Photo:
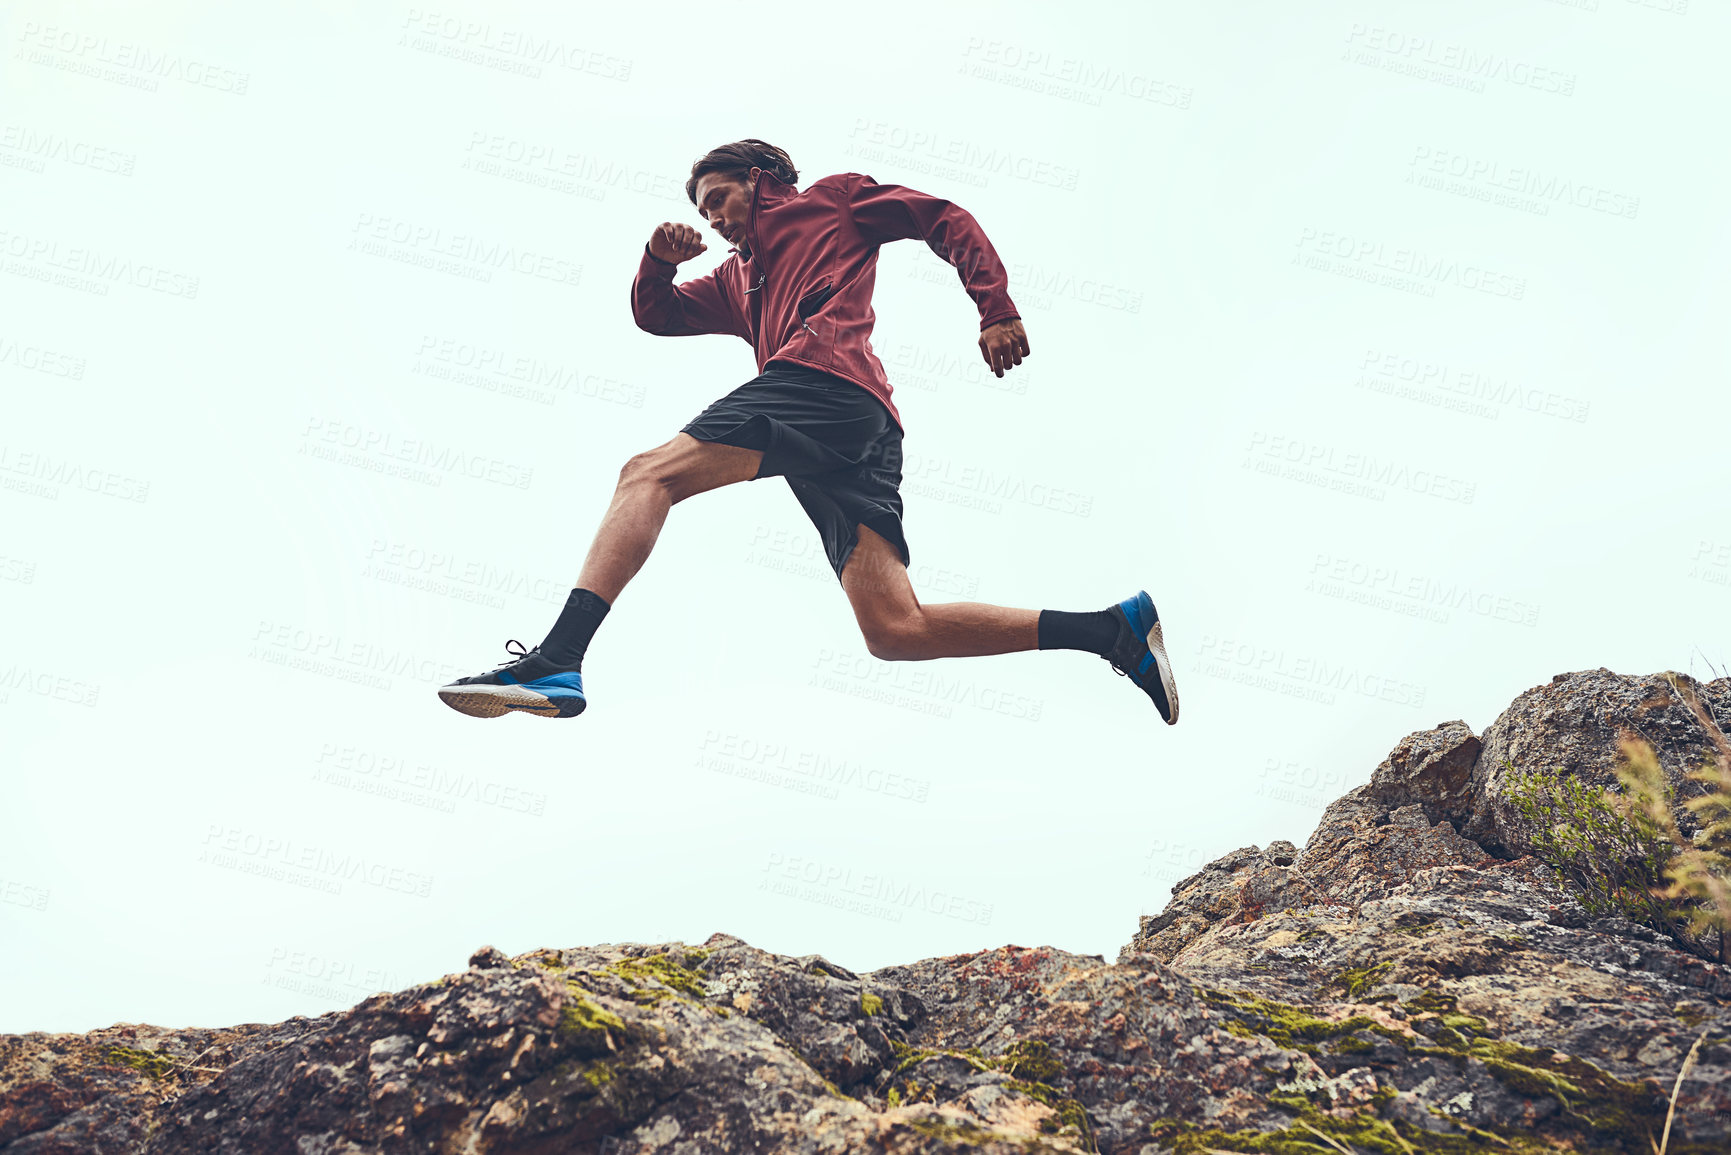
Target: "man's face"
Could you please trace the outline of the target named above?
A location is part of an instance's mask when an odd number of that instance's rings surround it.
[[[699,215],[705,219],[716,232],[735,246],[743,240],[753,190],[761,170],[754,167],[744,181],[724,174],[706,173],[700,178],[695,190]]]

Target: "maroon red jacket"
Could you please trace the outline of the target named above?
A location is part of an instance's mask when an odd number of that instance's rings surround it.
[[[1019,316],[1007,291],[1007,272],[976,219],[952,202],[854,172],[814,180],[803,193],[765,170],[756,182],[745,230],[745,242],[711,273],[674,285],[675,266],[644,252],[632,290],[632,309],[638,327],[657,335],[734,334],[753,344],[759,373],[770,360],[796,362],[852,380],[877,396],[901,426],[884,369],[869,340],[876,317],[871,304],[879,246],[890,240],[918,237],[954,268],[979,309],[982,329]]]

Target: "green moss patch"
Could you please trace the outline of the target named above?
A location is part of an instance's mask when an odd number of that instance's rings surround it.
[[[827,965],[821,962],[813,962],[807,966],[806,973],[816,975],[822,978],[845,979],[849,976],[834,971]]]
[[[931,1116],[925,1119],[908,1120],[907,1125],[920,1134],[943,1142],[968,1146],[982,1146],[991,1142],[1008,1138],[1003,1134],[972,1123],[958,1123],[947,1120],[940,1116]]]
[[[1270,1104],[1294,1113],[1295,1122],[1278,1130],[1226,1132],[1168,1119],[1156,1124],[1153,1137],[1177,1152],[1229,1151],[1268,1152],[1280,1155],[1340,1155],[1317,1131],[1357,1152],[1388,1152],[1403,1155],[1465,1155],[1493,1148],[1511,1155],[1556,1151],[1555,1135],[1578,1136],[1583,1146],[1646,1155],[1663,1126],[1666,1106],[1664,1091],[1649,1082],[1626,1082],[1588,1062],[1545,1047],[1527,1047],[1500,1039],[1485,1019],[1459,1011],[1454,996],[1442,991],[1426,990],[1403,1005],[1422,1034],[1416,1037],[1378,1025],[1359,1015],[1336,1021],[1321,1019],[1304,1009],[1241,992],[1203,989],[1204,998],[1228,1016],[1224,1028],[1236,1035],[1258,1034],[1293,1049],[1319,1054],[1316,1044],[1336,1040],[1334,1051],[1352,1053],[1373,1049],[1374,1043],[1353,1034],[1364,1029],[1395,1041],[1415,1056],[1478,1062],[1493,1077],[1522,1098],[1555,1100],[1563,1110],[1546,1123],[1543,1134],[1502,1128],[1478,1129],[1451,1118],[1460,1134],[1432,1133],[1366,1109],[1348,1117],[1321,1110],[1306,1097],[1288,1090],[1269,1095]],[[1343,971],[1333,985],[1347,990],[1377,968]],[[1669,1155],[1694,1155],[1709,1146],[1679,1143],[1673,1133]],[[1386,1087],[1376,1098],[1377,1109],[1395,1094]]]
[[[993,1064],[1014,1078],[1046,1083],[1062,1074],[1063,1070],[1062,1064],[1054,1057],[1048,1044],[1039,1040],[1019,1040],[993,1060]]]
[[[1151,1136],[1173,1151],[1185,1155],[1215,1151],[1259,1152],[1271,1155],[1339,1155],[1340,1148],[1328,1142],[1332,1140],[1356,1152],[1375,1152],[1387,1155],[1483,1155],[1488,1149],[1511,1155],[1554,1155],[1556,1149],[1548,1143],[1502,1136],[1467,1128],[1468,1134],[1457,1136],[1429,1132],[1398,1120],[1391,1122],[1365,1110],[1346,1117],[1316,1110],[1306,1105],[1298,1120],[1289,1126],[1265,1132],[1206,1129],[1177,1120],[1163,1119],[1151,1125]]]
[[[1025,1139],[1013,1133],[993,1130],[971,1122],[955,1122],[939,1116],[929,1116],[922,1119],[908,1120],[906,1125],[921,1135],[948,1145],[947,1149],[955,1147],[973,1147],[1014,1145],[1031,1152],[1059,1150],[1036,1140]],[[1056,1131],[1060,1129],[1055,1123],[1049,1130]],[[1086,1148],[1091,1151],[1095,1149],[1090,1141]]]
[[[1429,990],[1421,993],[1403,1004],[1403,1008],[1410,1013],[1438,1013],[1455,1010],[1456,1004],[1453,996],[1440,991]]]
[[[1653,1083],[1626,1082],[1579,1058],[1559,1055],[1553,1048],[1530,1048],[1501,1040],[1481,1038],[1469,1041],[1463,1051],[1479,1060],[1493,1076],[1517,1093],[1533,1098],[1552,1097],[1558,1101],[1573,1129],[1587,1132],[1601,1139],[1616,1139],[1626,1151],[1645,1151],[1647,1135],[1657,1135],[1663,1128],[1667,1099]],[[1415,1048],[1415,1054],[1428,1049]]]
[[[1373,1019],[1363,1015],[1355,1015],[1339,1020],[1323,1019],[1302,1008],[1246,993],[1203,988],[1203,996],[1210,1004],[1231,1014],[1226,1027],[1230,1030],[1234,1021],[1282,1046],[1316,1055],[1316,1044],[1376,1026]]]
[[[1342,971],[1328,981],[1328,988],[1341,990],[1349,1000],[1357,1001],[1361,995],[1376,985],[1395,965],[1393,961],[1384,961],[1368,967],[1349,968]]]
[[[670,955],[663,953],[644,957],[623,959],[601,968],[603,972],[614,974],[622,978],[635,989],[643,989],[652,981],[675,992],[700,1000],[708,997],[703,975],[675,960]]]
[[[566,980],[568,1000],[562,1010],[560,1022],[556,1033],[560,1039],[576,1043],[589,1050],[607,1052],[615,1049],[611,1032],[617,1031],[622,1037],[627,1033],[624,1021],[616,1014],[601,1006],[588,991],[574,981]]]
[[[896,1067],[891,1071],[892,1076],[901,1074],[929,1060],[944,1057],[958,1058],[981,1071],[993,1070],[978,1047],[959,1049],[937,1048],[917,1048],[891,1038],[891,1047],[898,1060]]]
[[[1071,1129],[1091,1151],[1096,1149],[1092,1129],[1085,1109],[1079,1101],[1065,1096],[1055,1088],[1043,1082],[1012,1079],[1004,1086],[1052,1108],[1055,1114],[1042,1121],[1041,1130],[1048,1134],[1058,1134]]]
[[[1689,1027],[1693,1028],[1710,1017],[1710,1012],[1704,1007],[1697,1005],[1685,1003],[1679,1003],[1672,1010],[1673,1015]]]
[[[1056,1114],[1043,1122],[1042,1129],[1050,1135],[1071,1132],[1091,1151],[1096,1150],[1094,1134],[1084,1106],[1050,1083],[1063,1074],[1063,1064],[1053,1055],[1049,1044],[1040,1040],[1018,1040],[998,1055],[987,1056],[978,1048],[917,1048],[893,1039],[890,1044],[898,1060],[891,1076],[901,1076],[930,1059],[946,1057],[959,1059],[979,1071],[999,1071],[1010,1076],[1003,1086],[1052,1108]],[[890,1107],[933,1099],[933,1088],[909,1077],[887,1091],[885,1100]]]
[[[123,1066],[139,1071],[155,1082],[171,1074],[182,1062],[173,1056],[159,1051],[143,1050],[117,1046],[109,1048],[104,1054],[104,1061],[112,1065]]]

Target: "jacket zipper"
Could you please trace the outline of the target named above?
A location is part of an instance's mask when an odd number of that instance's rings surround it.
[[[752,259],[759,264],[760,276],[757,284],[746,290],[747,294],[753,293],[764,287],[767,281],[767,269],[762,259],[762,251],[755,232],[755,222],[758,206],[758,200],[765,180],[769,174],[763,173],[754,186],[745,229],[752,251]],[[760,301],[758,324],[759,339],[762,340],[762,324],[763,320]]]
[[[755,224],[759,197],[767,172],[758,181],[754,188],[746,226],[747,238],[751,245],[753,252],[752,259],[760,265],[759,283],[743,291],[747,294],[755,292],[764,287],[767,281],[767,270],[762,258],[762,251],[755,232]],[[801,317],[801,327],[816,336],[816,330],[811,327],[806,318]]]
[[[767,277],[767,270],[761,259],[761,251],[755,231],[755,222],[759,196],[764,182],[765,173],[759,179],[753,190],[751,203],[748,207],[748,217],[745,230],[753,251],[753,258],[760,264],[760,286]]]

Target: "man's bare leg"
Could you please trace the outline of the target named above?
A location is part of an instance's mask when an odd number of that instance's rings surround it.
[[[663,445],[632,457],[622,469],[613,500],[599,527],[578,581],[548,636],[534,650],[506,649],[516,659],[481,674],[460,678],[438,689],[441,700],[460,713],[487,719],[517,712],[552,718],[572,718],[585,712],[588,700],[582,681],[581,665],[585,649],[614,600],[647,560],[672,505],[696,493],[756,477],[763,454],[759,451],[700,441],[681,431]]]
[[[968,602],[922,605],[915,594],[898,550],[890,541],[861,523],[858,543],[843,569],[841,583],[854,610],[869,652],[883,660],[924,660],[943,657],[989,655],[1038,649],[1039,611]]]
[[[858,542],[840,577],[871,654],[881,660],[900,661],[995,654],[1041,649],[1042,618],[1055,617],[1046,647],[1097,652],[1148,695],[1168,725],[1178,720],[1178,697],[1158,618],[1146,590],[1097,615],[1018,609],[973,602],[921,605],[914,593],[899,552],[891,542],[860,523]]]
[[[596,533],[577,582],[579,588],[590,590],[611,604],[648,559],[672,505],[698,493],[756,477],[763,452],[699,440],[681,431],[665,444],[630,458],[622,469],[614,497]]]

